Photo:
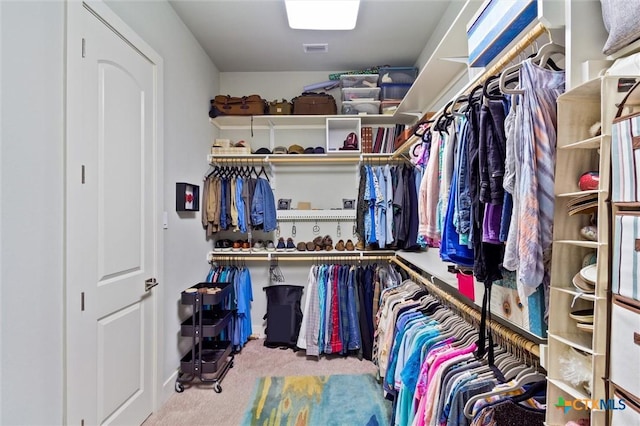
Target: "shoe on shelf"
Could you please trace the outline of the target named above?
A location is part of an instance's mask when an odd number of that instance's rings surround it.
[[[232,241],[228,239],[223,239],[221,245],[222,243],[222,251],[231,251],[233,246],[233,242]]]
[[[296,246],[292,238],[288,238],[287,241],[286,247],[286,251],[294,251],[296,250]]]
[[[323,239],[320,235],[313,240],[314,247],[315,245],[314,250],[318,250],[316,251],[322,250],[324,249],[323,240]]]
[[[364,242],[360,241],[358,241],[355,246],[355,249],[358,250],[362,251],[365,250],[365,246]]]
[[[345,244],[343,240],[341,238],[337,243],[335,247],[336,250],[340,251],[344,251],[345,249]]]
[[[242,246],[243,242],[242,240],[237,240],[233,243],[232,247],[232,251],[241,251]]]
[[[316,246],[317,247],[314,242],[307,242],[306,245],[306,250],[308,251],[312,251],[316,250]]]
[[[326,235],[323,240],[323,246],[326,251],[332,251],[333,249],[333,243],[332,238],[328,235]]]
[[[217,240],[215,243],[214,247],[214,251],[222,251],[223,247],[223,245],[222,240]]]
[[[273,241],[269,240],[267,240],[265,244],[266,250],[269,251],[275,251],[276,249],[275,245],[274,245]]]
[[[264,244],[262,240],[258,240],[254,242],[253,247],[253,251],[264,251]]]
[[[301,242],[297,244],[297,250],[300,251],[306,251],[306,244],[303,242]]]
[[[242,247],[241,251],[245,252],[249,252],[251,248],[251,245],[248,240],[244,240],[242,243]]]
[[[286,245],[283,237],[278,238],[278,242],[276,247],[276,251],[285,251]]]
[[[346,250],[349,251],[354,251],[355,249],[355,247],[351,239],[348,239],[345,245]]]

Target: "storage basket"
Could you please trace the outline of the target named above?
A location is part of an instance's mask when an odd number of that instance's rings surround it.
[[[380,108],[380,101],[343,101],[342,104],[342,114],[347,115],[356,115],[375,114],[379,114]]]
[[[610,378],[613,383],[634,395],[640,395],[640,364],[638,360],[640,357],[640,335],[638,334],[640,329],[640,308],[633,303],[629,303],[624,299],[614,295],[611,314],[611,331],[610,363],[611,369],[610,374]]]
[[[381,67],[379,70],[379,84],[393,83],[394,84],[412,84],[417,77],[418,73],[418,69],[415,67]]]
[[[377,87],[379,74],[346,74],[340,76],[341,84],[342,88],[372,88]]]
[[[612,126],[611,144],[612,164],[612,202],[621,203],[640,203],[640,190],[638,177],[640,170],[640,113],[622,115],[626,103],[630,96],[637,88],[640,83],[639,81],[629,91],[620,104]]]
[[[402,100],[410,89],[412,85],[410,84],[381,84],[381,100]]]
[[[624,214],[618,214],[615,218],[615,231],[613,239],[612,280],[612,293],[637,300],[640,300],[640,284],[638,283],[640,263],[640,212],[635,212],[625,211]]]

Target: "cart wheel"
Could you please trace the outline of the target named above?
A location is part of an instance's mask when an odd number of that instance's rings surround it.
[[[182,393],[184,391],[184,387],[181,383],[177,382],[175,384],[175,391],[178,393]]]
[[[234,366],[234,361],[231,361],[229,365],[229,368],[233,368]]]
[[[216,393],[220,393],[222,392],[222,388],[220,384],[218,383],[216,383],[213,388]]]

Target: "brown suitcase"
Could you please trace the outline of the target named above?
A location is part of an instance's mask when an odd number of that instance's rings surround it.
[[[333,115],[337,114],[337,107],[335,99],[333,96],[325,93],[305,92],[299,96],[292,99],[293,107],[293,115]]]
[[[218,95],[213,99],[211,101],[211,109],[209,115],[213,118],[222,115],[264,115],[266,109],[266,101],[258,95],[252,95],[240,97],[232,97],[228,95]]]
[[[292,110],[293,108],[292,104],[285,99],[282,99],[282,101],[277,100],[269,102],[268,111],[268,115],[288,115],[292,114]]]

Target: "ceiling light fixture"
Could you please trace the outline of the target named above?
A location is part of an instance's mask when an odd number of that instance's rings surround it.
[[[290,28],[295,29],[322,30],[351,30],[355,28],[358,14],[360,0],[284,0]]]

